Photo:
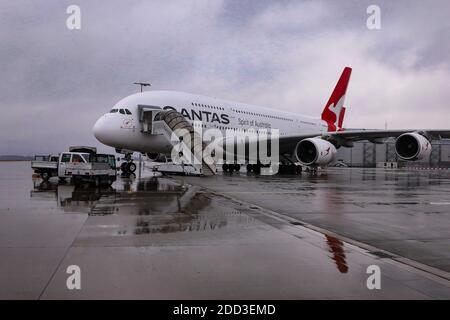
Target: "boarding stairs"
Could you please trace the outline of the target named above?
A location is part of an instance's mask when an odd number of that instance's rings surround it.
[[[150,107],[142,107],[140,113],[140,122],[142,122],[142,132],[146,134],[157,135],[163,135],[172,145],[178,153],[178,157],[172,158],[172,162],[159,167],[167,172],[182,173],[192,175],[212,176],[216,174],[217,170],[214,162],[210,161],[205,161],[203,154],[206,146],[202,141],[201,135],[197,132],[189,121],[180,113],[174,110],[163,110]]]

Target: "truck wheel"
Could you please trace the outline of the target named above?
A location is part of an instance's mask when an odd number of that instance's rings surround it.
[[[48,181],[49,180],[51,176],[49,172],[45,171],[41,173],[41,177],[44,181]]]
[[[136,170],[136,166],[133,162],[129,162],[131,163],[128,163],[127,168],[129,172],[134,173]]]

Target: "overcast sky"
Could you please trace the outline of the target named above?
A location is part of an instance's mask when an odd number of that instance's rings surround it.
[[[264,1],[258,0],[214,1],[167,0],[159,1],[99,1],[57,0],[37,1],[5,0],[0,2],[0,106],[0,154],[43,154],[62,151],[71,145],[99,145],[90,131],[97,118],[120,99],[139,90],[132,83],[136,81],[150,81],[153,89],[177,90],[207,95],[311,115],[319,116],[342,69],[348,65],[354,69],[347,94],[345,127],[383,128],[386,120],[389,128],[450,128],[450,34],[450,1],[359,1]],[[81,9],[81,30],[69,30],[66,26],[66,7],[76,3]],[[370,30],[366,27],[367,7],[376,3],[381,9],[381,30]],[[105,152],[113,148],[102,147]]]

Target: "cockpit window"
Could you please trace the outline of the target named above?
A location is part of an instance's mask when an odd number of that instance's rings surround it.
[[[113,109],[109,112],[112,113],[119,113],[125,115],[125,114],[130,115],[132,115],[132,112],[128,109]]]

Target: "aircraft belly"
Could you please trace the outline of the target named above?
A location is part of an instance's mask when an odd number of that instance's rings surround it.
[[[162,135],[154,135],[140,134],[140,136],[133,144],[133,149],[143,152],[153,153],[157,153],[170,154],[171,150],[172,150],[172,146],[168,140]]]

